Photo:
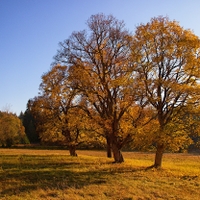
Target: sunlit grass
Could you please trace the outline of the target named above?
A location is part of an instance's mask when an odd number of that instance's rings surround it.
[[[79,156],[74,158],[69,156],[67,151],[62,151],[54,150],[50,151],[44,150],[18,150],[0,149],[0,199],[10,200],[49,199],[68,199],[73,200],[78,199],[86,199],[105,200],[103,199],[142,200],[162,199],[193,200],[200,199],[200,155],[178,154],[165,154],[163,161],[163,168],[159,170],[151,169],[146,168],[153,164],[154,154],[142,153],[124,153],[125,162],[121,164],[112,164],[113,159],[108,159],[105,152],[87,151],[78,151]]]

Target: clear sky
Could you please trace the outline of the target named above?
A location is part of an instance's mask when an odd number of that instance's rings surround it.
[[[191,29],[196,35],[200,36],[200,0],[0,0],[0,110],[8,109],[12,112],[18,114],[22,111],[26,110],[27,101],[31,98],[38,95],[42,74],[48,71],[58,48],[58,43],[69,37],[73,31],[79,31],[86,28],[86,22],[89,17],[94,14],[103,13],[107,15],[111,14],[119,20],[124,20],[127,29],[134,32],[136,26],[142,23],[148,22],[152,17],[163,16],[168,16],[169,19],[178,21],[185,29]]]

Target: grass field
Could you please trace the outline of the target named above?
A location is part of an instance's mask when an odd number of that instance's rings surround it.
[[[103,200],[107,199],[118,200],[159,200],[163,199],[176,200],[196,200],[200,199],[200,155],[184,154],[164,154],[163,168],[158,170],[152,169],[147,169],[147,167],[153,164],[154,154],[142,153],[137,153],[123,152],[125,162],[121,164],[112,164],[113,159],[108,159],[105,152],[91,151],[78,151],[78,157],[69,157],[68,151],[60,150],[38,150],[0,149],[0,199],[5,200],[51,200],[61,199],[66,200],[80,200],[84,199],[89,200]]]

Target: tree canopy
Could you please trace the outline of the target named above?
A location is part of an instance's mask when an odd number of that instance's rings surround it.
[[[196,99],[190,100],[199,94],[199,89],[198,82],[200,74],[199,68],[200,60],[200,39],[189,30],[185,30],[176,22],[163,17],[159,17],[157,18],[153,18],[149,23],[138,26],[135,33],[134,38],[133,36],[132,52],[133,65],[136,66],[136,70],[134,69],[137,74],[138,84],[148,104],[152,106],[155,110],[155,117],[157,117],[159,124],[159,129],[156,137],[157,153],[155,164],[156,167],[161,165],[162,153],[166,149],[169,142],[167,138],[173,137],[177,129],[182,130],[180,123],[176,123],[175,118],[183,107],[188,103],[197,103]]]
[[[74,149],[81,141],[89,140],[92,136],[105,139],[107,143],[107,153],[110,157],[112,149],[115,162],[124,162],[121,150],[128,143],[137,148],[145,149],[151,146],[156,148],[156,153],[154,167],[161,167],[162,157],[165,150],[177,150],[188,146],[192,142],[190,138],[189,124],[184,122],[186,114],[184,108],[190,105],[199,105],[199,85],[198,81],[200,76],[199,65],[200,42],[198,37],[192,32],[181,27],[177,21],[171,21],[165,17],[152,18],[150,22],[137,26],[134,35],[125,28],[125,24],[111,15],[97,14],[90,17],[86,24],[88,29],[81,31],[73,32],[69,38],[60,43],[60,47],[55,57],[52,69],[43,75],[40,87],[41,94],[30,101],[30,111],[39,119],[37,127],[43,140],[61,140]]]
[[[126,140],[130,137],[129,133],[123,135],[120,131],[120,122],[125,112],[134,102],[134,92],[131,87],[133,83],[132,83],[130,75],[130,64],[129,60],[130,54],[130,45],[131,35],[125,28],[124,22],[118,20],[112,16],[106,16],[101,14],[91,16],[87,23],[89,30],[87,31],[74,32],[67,40],[60,44],[61,48],[55,58],[58,64],[67,65],[70,67],[70,78],[75,85],[80,91],[82,96],[87,103],[87,108],[85,108],[88,112],[91,118],[95,118],[97,123],[104,129],[104,135],[109,146],[111,142],[115,162],[122,162],[123,160],[120,150],[123,146]]]

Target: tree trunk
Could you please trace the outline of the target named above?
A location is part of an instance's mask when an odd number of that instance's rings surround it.
[[[10,148],[11,147],[13,143],[12,139],[6,139],[6,147]]]
[[[70,156],[77,156],[76,149],[76,145],[70,145],[69,148]]]
[[[162,159],[164,151],[164,145],[163,144],[159,144],[158,146],[157,144],[157,148],[155,157],[155,161],[153,167],[158,168],[160,168],[162,164]]]
[[[106,137],[107,143],[107,156],[108,158],[112,158],[112,154],[111,141],[109,137]]]
[[[122,154],[120,150],[117,146],[116,144],[112,144],[112,147],[114,159],[114,163],[120,163],[124,162],[124,159]]]

